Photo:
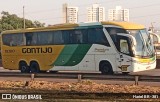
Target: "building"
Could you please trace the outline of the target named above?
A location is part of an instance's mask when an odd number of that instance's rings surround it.
[[[129,21],[129,9],[122,9],[122,7],[120,6],[116,6],[116,9],[109,9],[108,16],[108,20],[115,21]]]
[[[97,4],[93,4],[92,7],[88,7],[87,10],[87,21],[90,22],[96,22],[105,21],[105,8],[103,7],[99,7],[99,5]]]
[[[78,21],[78,7],[71,7],[66,4],[63,4],[63,23],[77,23]]]

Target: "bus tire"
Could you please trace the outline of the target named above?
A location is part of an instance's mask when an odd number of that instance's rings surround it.
[[[29,73],[30,72],[30,68],[28,66],[26,62],[23,61],[19,63],[19,68],[22,74],[23,73]]]
[[[101,62],[99,66],[100,68],[101,73],[107,75],[105,74],[109,75],[112,75],[113,74],[113,70],[111,64],[109,63],[110,62],[105,61]]]
[[[30,66],[31,73],[39,73],[40,71],[39,64],[36,62],[32,62],[31,61]]]

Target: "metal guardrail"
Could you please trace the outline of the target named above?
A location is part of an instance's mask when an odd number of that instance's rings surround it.
[[[112,80],[127,81],[135,81],[135,85],[139,85],[138,84],[139,81],[154,82],[160,82],[160,76],[152,76],[136,75],[124,75],[120,74],[110,75],[104,75],[92,73],[53,73],[55,74],[51,73],[37,73],[39,74],[28,73],[12,72],[0,72],[0,77],[27,77],[29,78],[30,77],[32,81],[36,78],[54,78],[69,79],[77,79],[78,81],[79,82],[84,79],[95,80]]]

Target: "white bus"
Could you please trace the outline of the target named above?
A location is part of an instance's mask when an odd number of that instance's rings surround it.
[[[143,25],[136,24],[128,22],[98,22],[96,23],[91,23],[69,24],[63,24],[51,26],[51,27],[16,30],[6,31],[2,32],[2,43],[1,47],[2,51],[2,59],[3,67],[7,69],[14,70],[20,70],[24,73],[32,72],[36,73],[42,71],[59,71],[63,70],[82,71],[99,71],[103,74],[112,74],[115,72],[120,72],[124,73],[135,72],[153,69],[156,67],[156,58],[153,43],[148,32]]]

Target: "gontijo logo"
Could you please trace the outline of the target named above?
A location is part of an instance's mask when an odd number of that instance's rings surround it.
[[[39,47],[35,48],[22,48],[22,53],[52,53],[52,48],[50,47],[43,48]]]

